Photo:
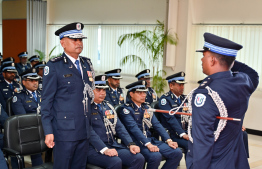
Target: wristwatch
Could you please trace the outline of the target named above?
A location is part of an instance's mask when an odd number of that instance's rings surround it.
[[[167,139],[166,142],[167,143],[171,141],[172,143],[172,139]]]
[[[137,145],[133,142],[130,142],[127,146],[129,149],[131,145]]]

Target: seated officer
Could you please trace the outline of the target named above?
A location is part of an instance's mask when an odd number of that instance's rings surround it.
[[[146,103],[151,104],[153,102],[158,100],[157,94],[156,93],[152,87],[150,87],[150,69],[146,69],[142,71],[135,76],[137,78],[139,79],[137,80],[145,80],[147,83],[146,88],[148,89],[146,98],[145,102],[148,102]]]
[[[171,168],[177,168],[178,165],[182,157],[182,152],[178,147],[177,143],[172,141],[166,131],[163,127],[159,122],[152,112],[148,112],[147,109],[150,107],[145,103],[146,91],[147,93],[146,85],[146,81],[139,81],[132,83],[125,87],[128,89],[128,96],[130,96],[130,101],[122,106],[122,109],[120,114],[120,118],[123,123],[130,134],[135,143],[140,147],[141,151],[147,162],[147,169],[157,169],[162,159],[162,156],[166,157],[166,161],[162,168],[166,169]],[[151,137],[151,133],[149,130],[151,127],[159,133],[163,141],[158,141],[155,137]]]
[[[14,81],[17,71],[15,68],[15,64],[13,63],[9,63],[2,65],[2,67],[1,68],[4,79],[0,81],[0,102],[2,105],[5,111],[6,111],[6,103],[7,99],[13,96],[14,94],[22,89],[20,85]]]
[[[122,168],[122,165],[126,166],[130,169],[142,169],[144,165],[144,159],[143,155],[139,153],[141,148],[137,147],[129,135],[124,126],[118,118],[113,106],[108,103],[108,101],[104,101],[106,94],[105,89],[109,87],[106,84],[106,75],[100,75],[95,77],[94,103],[92,103],[91,108],[91,124],[94,131],[99,137],[98,141],[95,137],[91,136],[90,141],[90,146],[88,150],[88,163],[96,165],[107,169],[111,168],[115,168],[119,169]],[[123,144],[118,144],[114,137],[116,134],[121,140]]]
[[[186,83],[184,80],[185,73],[184,72],[180,72],[173,75],[167,77],[166,80],[168,80],[170,91],[164,94],[160,97],[159,106],[160,109],[165,110],[170,110],[174,108],[179,107],[180,105],[184,100],[186,96],[184,94],[183,96],[184,88],[184,84]],[[188,148],[188,140],[189,138],[187,134],[187,116],[175,115],[170,115],[166,113],[161,113],[159,114],[161,123],[165,128],[167,128],[170,133],[170,137],[175,141],[177,142],[179,147],[181,147],[186,150],[185,151],[185,155],[186,155]],[[182,108],[178,111],[182,113]]]
[[[31,67],[34,67],[35,64],[39,63],[40,59],[40,56],[36,55],[34,55],[32,56],[28,59],[31,64]]]
[[[27,57],[28,53],[26,52],[22,52],[18,54],[18,56],[20,60],[20,62],[18,63],[16,63],[16,68],[18,72],[19,75],[26,70],[31,68],[31,66],[28,62],[27,64]]]
[[[34,68],[36,68],[37,74],[42,78],[40,79],[39,80],[39,85],[38,89],[41,90],[42,90],[42,84],[43,70],[46,64],[46,62],[44,61],[42,61],[34,65]]]
[[[1,62],[1,66],[2,66],[9,63],[14,63],[15,59],[13,57],[9,57],[5,59]],[[4,78],[2,72],[3,71],[1,71],[0,76],[0,80],[4,80]],[[0,70],[3,70],[1,68],[0,68]]]
[[[121,69],[116,69],[105,72],[108,78],[107,82],[108,81],[109,88],[106,89],[106,96],[105,100],[109,101],[110,104],[114,106],[119,104],[123,104],[124,102],[124,92],[122,88],[120,88],[120,79],[122,79],[121,74],[120,76]]]
[[[2,149],[4,145],[3,144],[3,135],[4,137],[3,133],[0,133],[0,169],[7,169],[7,165],[2,151],[1,149]],[[6,118],[7,120],[8,116],[4,110],[1,104],[0,105],[0,126],[2,126],[3,128]]]
[[[27,70],[20,75],[22,78],[22,82],[24,86],[24,90],[21,91],[15,94],[12,101],[12,109],[15,115],[22,114],[36,113],[40,114],[40,107],[39,105],[41,101],[41,94],[38,90],[37,92],[38,86],[38,80],[41,78],[37,75],[35,67]],[[31,155],[32,166],[42,165],[43,161],[40,153],[35,155]],[[12,166],[13,168],[17,168],[17,163],[16,158],[11,158]]]

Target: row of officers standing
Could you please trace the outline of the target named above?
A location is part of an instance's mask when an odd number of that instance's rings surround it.
[[[196,93],[187,100],[183,93],[185,81],[185,72],[180,72],[166,77],[170,90],[159,98],[150,86],[150,71],[146,69],[136,75],[139,80],[126,86],[127,94],[120,87],[121,69],[115,69],[107,72],[103,75],[96,76],[90,59],[79,55],[83,49],[82,39],[86,38],[81,31],[84,27],[83,23],[75,22],[67,25],[56,31],[55,35],[59,37],[61,45],[64,49],[64,53],[59,57],[52,59],[44,66],[42,91],[37,91],[39,78],[36,68],[32,68],[21,74],[23,88],[13,96],[12,103],[13,111],[18,113],[41,113],[41,117],[45,136],[45,143],[49,148],[53,148],[54,162],[54,169],[85,169],[87,162],[104,168],[120,168],[124,166],[135,169],[143,168],[145,161],[148,169],[158,169],[163,156],[166,158],[163,169],[177,168],[182,157],[181,147],[185,150],[187,167],[192,168],[236,168],[249,168],[243,141],[243,134],[241,130],[243,122],[230,122],[220,130],[220,136],[214,138],[214,130],[221,127],[215,117],[219,115],[220,110],[213,102],[212,98],[208,96],[207,90],[212,91],[209,86],[218,91],[229,110],[229,116],[234,116],[243,120],[247,105],[247,101],[258,84],[258,75],[253,69],[242,63],[236,61],[231,65],[236,57],[236,53],[242,46],[223,38],[210,34],[204,34],[205,45],[202,51],[204,56],[202,60],[203,72],[208,75],[199,86]],[[190,112],[191,107],[198,113],[193,113],[193,121],[180,115],[159,114],[159,118],[149,110],[151,103],[158,100],[158,108],[168,110],[188,104]],[[40,154],[31,156],[33,166],[42,163]],[[221,53],[224,60],[228,60],[229,65],[221,67],[219,61]],[[15,71],[13,62],[6,69],[2,68],[3,72]],[[151,127],[160,135],[161,139],[154,138]],[[239,87],[238,93],[229,87],[231,83]],[[116,112],[115,107],[120,104],[119,113]],[[117,142],[116,136],[121,139],[121,143]],[[233,74],[230,70],[240,72]],[[236,93],[240,97],[233,97]],[[238,111],[233,107],[239,107]],[[218,103],[223,106],[223,102]]]

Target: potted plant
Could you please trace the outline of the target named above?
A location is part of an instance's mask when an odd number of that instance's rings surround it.
[[[163,60],[164,51],[164,47],[165,43],[170,43],[168,44],[176,45],[178,41],[178,39],[177,34],[169,34],[169,31],[165,31],[164,27],[164,23],[157,20],[157,24],[153,31],[148,30],[144,30],[140,32],[125,34],[120,36],[118,40],[118,44],[121,48],[121,45],[126,41],[128,41],[132,43],[136,48],[140,50],[144,50],[148,53],[147,58],[149,61],[150,65],[153,65],[153,79],[152,86],[158,94],[160,94],[164,92],[164,88],[166,85],[166,81],[162,78],[163,74],[165,77],[166,73],[163,69],[162,71],[163,66],[158,64]],[[129,54],[131,55],[124,56],[120,61],[120,65],[124,65],[131,62],[132,63],[137,64],[143,68],[149,67],[140,56]]]

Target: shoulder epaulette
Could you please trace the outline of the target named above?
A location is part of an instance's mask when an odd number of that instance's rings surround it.
[[[79,56],[81,60],[82,59],[91,60],[89,58],[81,56]]]
[[[63,56],[62,55],[51,59],[50,60],[51,62],[55,62],[59,61],[63,59]]]
[[[123,104],[126,106],[130,106],[130,104],[128,103]]]
[[[213,80],[212,78],[208,77],[207,79],[203,80],[203,81],[198,88],[200,89],[204,88],[210,84]]]
[[[171,93],[169,92],[168,92],[163,95],[167,96]]]

